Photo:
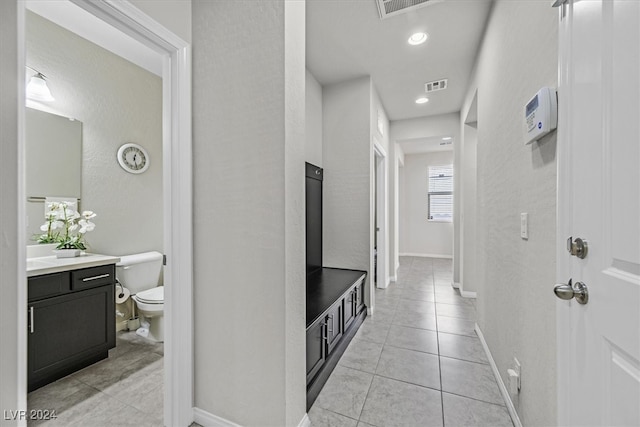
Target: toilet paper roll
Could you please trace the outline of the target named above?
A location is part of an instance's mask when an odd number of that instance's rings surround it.
[[[127,301],[130,297],[130,292],[127,288],[120,286],[122,285],[117,285],[115,291],[115,302],[118,304],[122,304]]]

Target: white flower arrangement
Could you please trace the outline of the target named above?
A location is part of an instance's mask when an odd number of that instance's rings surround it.
[[[85,233],[95,230],[95,224],[89,220],[97,216],[93,211],[83,211],[82,214],[71,208],[74,204],[70,202],[53,202],[48,204],[48,210],[45,214],[46,222],[39,228],[46,233],[37,237],[37,241],[42,244],[51,243],[57,243],[57,249],[73,249],[86,250]]]

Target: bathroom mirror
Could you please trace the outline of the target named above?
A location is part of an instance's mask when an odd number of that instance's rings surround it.
[[[45,203],[46,197],[61,197],[79,200],[81,196],[82,148],[82,122],[31,108],[26,108],[25,119],[25,187],[27,202],[27,244],[34,244],[33,236],[41,234],[40,227],[44,222]]]

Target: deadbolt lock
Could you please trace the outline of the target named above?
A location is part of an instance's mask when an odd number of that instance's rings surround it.
[[[570,254],[579,258],[583,259],[587,256],[588,250],[588,246],[587,241],[580,238],[573,239],[571,235],[567,240],[567,249]]]

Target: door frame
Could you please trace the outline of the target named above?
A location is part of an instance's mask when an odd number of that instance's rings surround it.
[[[165,319],[164,388],[164,425],[190,425],[193,421],[193,341],[192,182],[191,97],[191,45],[126,1],[98,0],[69,0],[73,3],[151,48],[163,56],[163,212],[164,251],[167,257],[165,275],[172,286],[167,286],[165,292],[164,315]],[[19,379],[18,402],[26,410],[27,346],[26,316],[20,309],[18,319],[18,373]],[[25,31],[26,2],[18,1],[18,62],[19,76],[23,76],[26,56]],[[24,99],[20,98],[18,106],[18,124],[19,130],[18,147],[19,155],[24,159]],[[27,307],[26,276],[18,281],[18,302],[20,307]],[[18,218],[26,218],[26,197],[23,190],[19,196],[22,200],[18,207]],[[26,251],[18,251],[18,266],[26,266]],[[23,166],[19,165],[18,188],[24,190]],[[22,236],[18,243],[23,247],[26,242]],[[24,78],[19,78],[19,84],[24,84]]]
[[[566,5],[562,4],[559,9],[558,28],[559,35],[558,56],[558,132],[556,149],[557,167],[557,193],[556,238],[556,248],[564,248],[567,231],[571,229],[571,219],[573,214],[571,178],[572,174],[571,149],[568,145],[571,141],[569,129],[561,125],[567,122],[568,114],[571,108],[572,90],[568,84],[571,65],[569,55],[570,46],[568,36],[569,30],[563,20],[566,10]],[[570,353],[571,331],[569,327],[571,320],[570,311],[558,300],[556,304],[556,345],[557,417],[558,425],[569,425],[569,406],[564,406],[572,404],[571,397],[568,393],[570,382],[570,367],[571,361],[564,356]],[[571,274],[571,266],[569,258],[564,250],[558,250],[556,256],[556,283],[564,283]]]
[[[378,173],[374,173],[377,168],[373,167],[376,193],[375,195],[376,205],[374,208],[376,210],[377,220],[379,230],[377,242],[377,255],[376,270],[377,277],[376,288],[387,288],[389,281],[388,256],[389,252],[388,207],[388,157],[386,151],[380,142],[374,137],[373,149],[374,153],[374,161],[377,166]],[[376,241],[372,235],[372,259],[373,257],[373,241]],[[373,228],[373,233],[377,232],[375,228],[376,226],[374,221]]]

